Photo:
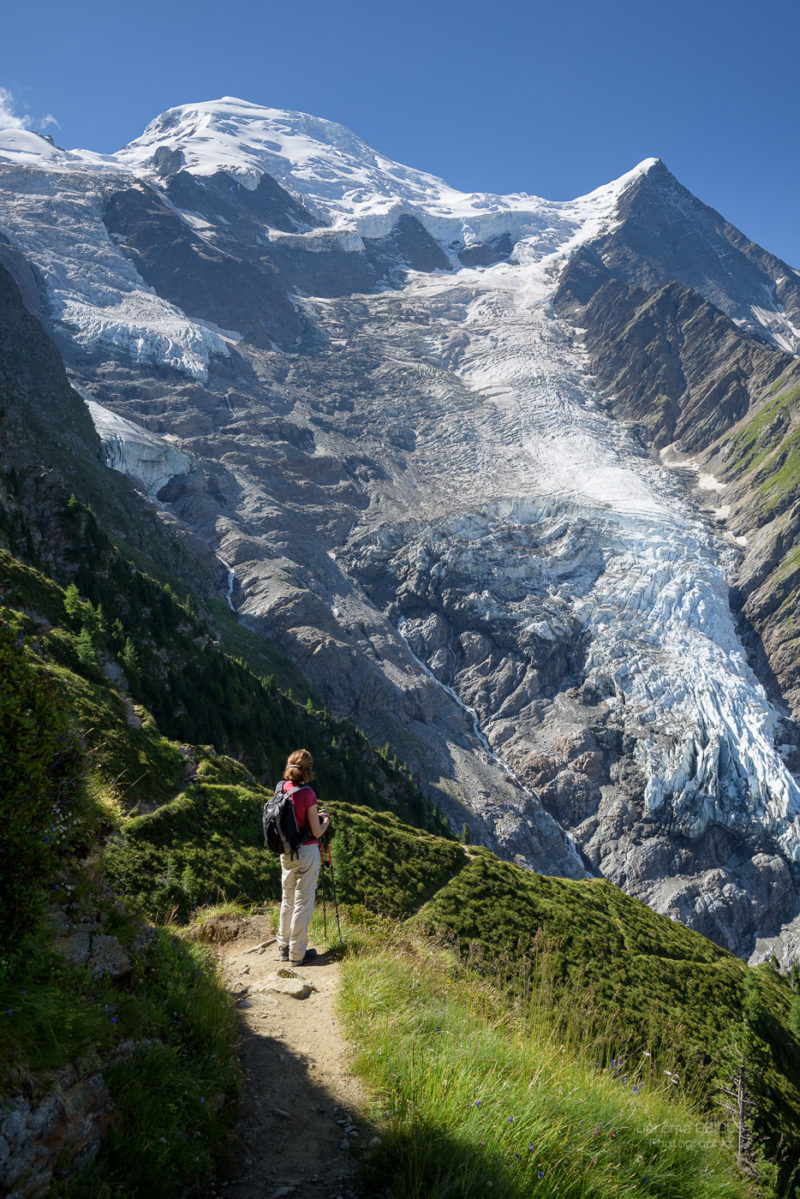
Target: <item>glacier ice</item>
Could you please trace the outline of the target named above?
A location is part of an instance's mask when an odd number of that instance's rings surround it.
[[[206,380],[211,356],[228,357],[230,352],[226,339],[203,322],[194,321],[146,285],[120,247],[109,237],[101,217],[109,180],[117,187],[130,185],[132,179],[113,166],[88,174],[78,171],[72,162],[62,169],[41,169],[28,165],[4,170],[0,209],[0,225],[18,249],[39,269],[45,283],[52,318],[65,334],[89,351],[118,355],[137,363],[168,366],[199,381]]]
[[[645,815],[694,840],[715,823],[743,834],[765,829],[789,859],[800,860],[800,789],[775,747],[781,721],[746,659],[731,613],[727,578],[734,552],[690,505],[678,479],[647,455],[625,427],[608,415],[587,374],[580,352],[553,316],[549,300],[560,256],[570,251],[577,234],[566,230],[562,250],[539,256],[535,245],[513,263],[459,273],[458,288],[443,275],[414,276],[399,296],[384,296],[381,329],[386,355],[410,356],[403,309],[421,306],[432,315],[428,341],[446,374],[436,392],[437,426],[460,432],[459,442],[418,431],[418,468],[430,479],[424,505],[431,524],[395,552],[395,563],[428,554],[431,584],[438,586],[445,574],[476,581],[462,602],[495,625],[511,622],[534,635],[552,639],[545,596],[558,597],[585,642],[584,678],[605,696],[636,745],[635,757],[643,777]],[[496,554],[502,525],[531,530],[528,556]],[[439,650],[426,659],[436,675],[458,692],[458,680],[448,679],[445,656]],[[458,380],[478,401],[472,413],[464,407],[464,392],[448,388],[446,378]],[[508,585],[515,580],[528,599],[508,598]],[[373,530],[355,529],[352,544],[371,538]],[[463,432],[471,423],[478,433],[473,440]],[[492,742],[492,716],[483,727]],[[443,352],[457,343],[458,354]]]
[[[120,416],[97,402],[84,397],[97,432],[101,439],[106,464],[140,484],[151,499],[156,500],[160,491],[173,477],[189,473],[192,468],[191,456],[171,445],[168,441],[137,424]]]

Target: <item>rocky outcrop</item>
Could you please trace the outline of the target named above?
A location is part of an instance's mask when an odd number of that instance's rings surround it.
[[[648,291],[615,274],[603,260],[601,248],[592,244],[577,253],[563,272],[554,300],[557,311],[579,329],[599,389],[613,400],[614,411],[622,420],[638,422],[648,443],[658,448],[673,444],[687,453],[706,449],[715,438],[729,429],[747,413],[756,399],[792,362],[789,355],[749,335],[699,294],[674,279]]]
[[[200,565],[197,553],[185,552],[172,532],[167,533],[151,508],[125,479],[110,474],[103,460],[103,446],[85,401],[70,385],[60,353],[35,316],[23,304],[22,295],[11,275],[0,266],[0,545],[42,564],[58,578],[71,578],[76,564],[63,548],[74,541],[74,530],[66,531],[63,523],[69,519],[67,505],[71,492],[93,509],[109,535],[121,537],[167,570],[179,570],[186,579],[208,587],[206,567]]]
[[[303,315],[289,297],[285,283],[273,265],[262,258],[234,258],[201,235],[151,188],[136,186],[110,195],[103,218],[109,232],[132,258],[138,274],[161,296],[182,308],[187,315],[201,318],[261,346],[295,347],[308,333]]]
[[[707,300],[719,311],[763,338],[766,331],[780,347],[792,353],[800,349],[800,277],[792,268],[752,242],[716,212],[683,187],[662,162],[657,162],[632,183],[620,200],[618,211],[619,221],[613,232],[596,240],[593,247],[612,275],[651,294],[667,283],[678,282]]]
[[[224,170],[199,178],[185,170],[179,169],[173,174],[168,168],[165,189],[166,195],[175,207],[203,217],[216,228],[230,226],[230,234],[240,244],[263,244],[265,227],[287,232],[313,228],[319,223],[299,200],[284,189],[269,174],[263,174],[253,189],[246,188]],[[172,160],[180,168],[180,160]]]
[[[36,1102],[20,1094],[0,1105],[0,1186],[7,1199],[39,1198],[50,1193],[57,1169],[60,1174],[97,1154],[112,1124],[115,1109],[101,1072],[89,1062],[78,1062],[59,1072],[48,1095]]]

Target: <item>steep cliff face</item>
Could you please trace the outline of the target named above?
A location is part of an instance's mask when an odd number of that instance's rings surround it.
[[[83,398],[71,387],[59,352],[28,305],[38,307],[38,288],[28,286],[35,277],[30,269],[20,271],[20,263],[10,255],[5,258],[26,290],[0,263],[0,546],[23,556],[61,579],[69,579],[79,563],[65,548],[74,544],[74,528],[65,533],[64,522],[69,520],[67,501],[72,493],[92,507],[111,536],[147,558],[156,568],[207,587],[212,584],[204,562],[214,558],[187,530],[176,539],[175,530],[167,532],[156,514],[125,478],[111,476],[104,462],[104,444]]]
[[[680,184],[660,160],[628,188],[618,207],[619,223],[612,234],[597,239],[593,248],[613,275],[650,293],[667,283],[677,282],[697,293],[738,324],[794,354],[800,347],[800,276],[798,272],[746,238],[714,210],[705,205]]]
[[[594,870],[743,954],[790,923],[800,906],[800,790],[792,771],[796,730],[784,707],[766,620],[760,658],[754,609],[732,610],[729,589],[743,567],[739,509],[714,513],[686,488],[689,454],[722,454],[722,437],[749,437],[747,421],[793,380],[797,277],[689,195],[654,159],[587,197],[559,204],[532,197],[469,196],[383,158],[339,125],[226,99],[170,111],[115,157],[6,148],[0,174],[0,206],[13,248],[46,278],[51,326],[81,393],[129,424],[98,414],[107,454],[231,568],[239,618],[265,633],[296,661],[329,704],[407,760],[460,828],[536,869],[575,875]],[[792,553],[791,484],[779,500],[783,550]],[[793,400],[779,418],[790,441],[774,445],[792,475]],[[776,429],[755,426],[754,480]],[[762,587],[767,556],[747,568]]]
[[[676,280],[658,284],[651,290],[628,282],[602,261],[600,248],[590,244],[577,253],[565,269],[554,297],[557,312],[580,329],[581,343],[589,355],[593,376],[602,394],[613,397],[614,413],[624,420],[639,422],[647,442],[659,449],[673,445],[685,454],[706,448],[716,436],[727,431],[750,410],[762,393],[793,362],[790,355],[745,331],[700,294]]]

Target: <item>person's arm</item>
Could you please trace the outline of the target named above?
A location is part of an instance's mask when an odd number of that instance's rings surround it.
[[[314,837],[319,838],[323,836],[329,825],[330,819],[327,813],[319,809],[317,804],[308,808],[306,815],[308,825]]]

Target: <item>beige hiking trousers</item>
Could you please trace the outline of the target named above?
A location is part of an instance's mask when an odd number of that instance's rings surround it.
[[[282,871],[282,897],[277,942],[280,949],[289,948],[289,959],[294,965],[301,962],[307,950],[308,931],[314,908],[315,895],[321,864],[319,845],[315,843],[300,846],[296,857],[285,854],[280,855]]]

